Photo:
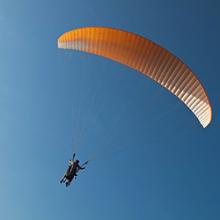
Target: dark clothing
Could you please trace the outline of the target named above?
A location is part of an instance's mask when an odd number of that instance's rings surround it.
[[[77,172],[80,170],[86,169],[84,168],[86,167],[82,167],[80,166],[78,161],[69,160],[69,164],[70,164],[65,174],[61,180],[60,183],[64,183],[62,182],[66,183],[66,186],[70,185],[71,181],[73,180],[74,176],[77,176]]]
[[[76,173],[80,170],[86,169],[82,167],[78,164],[79,163],[74,162],[70,170],[69,174],[70,178],[72,178],[78,174]]]

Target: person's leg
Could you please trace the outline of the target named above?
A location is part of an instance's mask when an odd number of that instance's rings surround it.
[[[66,180],[66,176],[65,175],[63,183],[64,182],[65,183],[67,179]]]
[[[68,187],[70,185],[70,181],[67,181],[66,183],[66,187]]]
[[[60,183],[63,183],[64,181],[65,177],[64,175],[60,181]]]

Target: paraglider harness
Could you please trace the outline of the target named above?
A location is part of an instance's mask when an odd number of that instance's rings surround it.
[[[66,187],[70,185],[70,184],[74,178],[75,177],[77,177],[77,172],[78,174],[79,170],[84,169],[86,168],[82,166],[86,166],[84,165],[88,164],[89,161],[84,162],[80,167],[79,163],[79,160],[74,161],[75,155],[75,153],[74,153],[72,158],[73,159],[69,160],[69,164],[70,164],[66,172],[60,182],[61,183],[66,183]]]

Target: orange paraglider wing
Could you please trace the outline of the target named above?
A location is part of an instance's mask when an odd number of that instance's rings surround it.
[[[190,68],[185,64],[181,60],[165,49],[156,44],[151,41],[133,33],[117,29],[102,27],[86,27],[73,30],[65,33],[58,38],[58,48],[72,49],[86,52],[102,56],[113,60],[137,70],[148,77],[149,77],[164,87],[184,102],[187,107],[191,110],[198,119],[204,128],[211,122],[212,116],[212,111],[209,99],[202,85]]]

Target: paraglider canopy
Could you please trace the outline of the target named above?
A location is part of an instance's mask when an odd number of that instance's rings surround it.
[[[109,58],[137,70],[148,77],[152,79],[168,90],[182,101],[195,115],[203,127],[205,127],[211,122],[212,116],[212,110],[210,102],[206,92],[202,85],[191,69],[178,58],[168,51],[160,46],[145,38],[133,33],[117,29],[102,27],[85,27],[66,32],[58,38],[58,48],[71,49],[87,52]]]

